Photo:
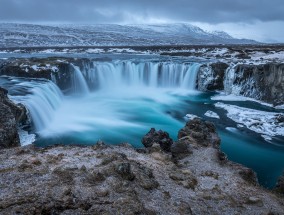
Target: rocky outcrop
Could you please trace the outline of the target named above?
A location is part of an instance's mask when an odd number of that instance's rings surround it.
[[[209,64],[201,66],[198,76],[198,89],[201,91],[205,91],[224,90],[228,94],[240,95],[252,98],[276,105],[280,105],[284,104],[284,63],[274,63],[269,63],[260,65],[244,64],[233,65],[229,67],[226,63],[221,63]]]
[[[7,60],[0,65],[0,75],[5,75],[18,77],[35,78],[44,78],[52,81],[56,83],[59,88],[64,91],[69,89],[72,84],[72,78],[74,73],[71,65],[72,63],[82,67],[85,62],[89,62],[91,60],[87,59],[63,58],[56,58],[50,57],[52,58],[39,58],[17,59],[11,59]]]
[[[18,123],[23,123],[26,119],[26,111],[25,107],[21,105],[17,105],[10,101],[7,96],[8,91],[0,87],[0,149],[2,148],[6,148],[10,147],[19,146],[20,143],[18,133],[17,127]]]
[[[201,91],[208,91],[223,90],[224,88],[224,78],[226,70],[229,66],[228,64],[220,62],[216,62],[218,63],[214,63],[203,65],[200,68],[197,79],[198,84],[197,85],[197,89]]]
[[[227,88],[236,88],[234,94],[237,94],[253,98],[270,103],[277,105],[284,104],[284,64],[271,63],[263,65],[237,65],[233,70],[234,75],[228,78],[234,79],[231,80],[232,86],[228,86]]]
[[[219,142],[212,124],[195,118],[180,131],[181,138],[171,146],[171,151],[165,152],[157,142],[147,148],[138,150],[127,144],[115,146],[109,146],[101,142],[93,146],[84,147],[72,146],[56,146],[42,149],[31,146],[26,147],[2,150],[0,154],[0,211],[4,214],[141,214],[275,214],[281,214],[284,210],[284,199],[250,181],[251,171],[243,166],[225,160],[218,147]],[[182,151],[172,150],[180,143],[191,151],[186,155]],[[177,160],[175,156],[183,154]],[[224,162],[219,162],[221,157]]]
[[[217,148],[219,148],[220,142],[221,142],[219,137],[216,131],[214,124],[208,121],[203,121],[202,119],[198,118],[194,118],[186,123],[186,126],[179,131],[178,134],[178,139],[185,138],[183,137],[188,137],[193,138],[196,144],[204,146],[211,146]]]
[[[170,138],[168,133],[161,130],[157,131],[153,128],[151,128],[149,132],[143,137],[141,141],[142,143],[145,147],[150,147],[154,145],[152,144],[158,143],[163,150],[169,152],[171,148],[172,143],[173,145],[173,140]]]

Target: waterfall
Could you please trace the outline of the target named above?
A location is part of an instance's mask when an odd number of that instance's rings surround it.
[[[196,79],[200,64],[196,63],[188,64],[190,63],[180,63],[164,62],[160,63],[154,62],[141,62],[137,63],[130,61],[116,61],[112,62],[94,62],[92,67],[89,67],[85,70],[86,78],[90,85],[100,89],[111,89],[127,87],[141,87],[164,88],[171,88],[180,89],[195,90],[196,86]]]
[[[145,97],[159,101],[170,101],[169,96],[163,93],[160,89],[164,88],[173,90],[178,89],[182,89],[188,92],[196,89],[196,79],[200,64],[194,63],[151,62],[116,61],[111,62],[94,62],[90,65],[86,65],[81,71],[79,67],[71,64],[72,71],[71,75],[73,93],[78,95],[88,95],[85,99],[98,96],[102,99],[115,96],[119,96],[128,98]],[[70,115],[66,116],[68,110],[74,108],[70,106],[65,110],[68,100],[82,99],[77,97],[69,97],[65,99],[59,88],[53,82],[41,80],[41,81],[22,82],[21,87],[27,87],[27,95],[21,97],[21,101],[28,109],[35,127],[35,131],[40,133],[45,129],[50,129],[50,126],[55,126],[54,122],[56,118],[60,118],[59,113],[65,117],[72,118]],[[100,91],[91,93],[90,92],[88,85]],[[75,116],[79,110],[71,113]],[[64,110],[62,113],[62,107]],[[73,104],[73,106],[78,106]]]
[[[89,88],[87,83],[83,75],[78,66],[74,66],[72,63],[71,65],[73,69],[72,85],[72,89],[75,94],[85,95],[89,93]]]
[[[231,65],[231,66],[227,68],[225,72],[224,83],[224,91],[227,93],[225,94],[230,94],[232,93],[235,79],[235,65]]]
[[[30,93],[26,96],[21,97],[20,102],[24,104],[28,109],[36,130],[36,131],[40,131],[44,129],[51,121],[55,112],[59,108],[61,103],[63,99],[63,95],[58,87],[53,83],[53,82],[49,81],[44,83],[36,83],[30,82],[26,83],[22,83],[22,85],[27,84],[31,88]]]

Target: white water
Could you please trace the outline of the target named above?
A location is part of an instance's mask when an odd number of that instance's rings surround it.
[[[112,62],[94,62],[91,67],[87,67],[82,71],[85,75],[87,79],[91,86],[95,86],[101,89],[108,90],[117,88],[130,87],[138,87],[143,88],[147,87],[154,88],[171,88],[180,89],[195,90],[197,72],[198,72],[200,65],[196,63],[194,64],[179,63],[165,62],[161,63],[157,62],[140,62],[138,63],[130,61],[116,61]]]
[[[163,129],[174,131],[181,126],[181,123],[165,112],[170,107],[183,105],[183,101],[180,97],[193,93],[197,93],[195,89],[197,72],[199,68],[199,64],[177,64],[169,62],[161,63],[144,62],[138,63],[127,61],[116,61],[114,62],[96,62],[90,66],[86,66],[81,72],[78,66],[72,65],[74,71],[71,84],[72,94],[63,96],[57,86],[51,82],[47,82],[43,84],[35,84],[31,91],[31,94],[25,97],[22,102],[28,107],[37,133],[40,137],[51,138],[63,136],[72,138],[73,141],[84,142],[94,142],[99,139],[123,139],[127,140],[127,135],[143,134],[152,126]],[[89,85],[93,90],[91,93],[89,89]]]
[[[27,96],[14,96],[13,99],[24,104],[27,107],[33,122],[36,131],[40,131],[50,124],[54,117],[55,113],[58,109],[62,103],[64,97],[62,93],[58,87],[54,83],[50,81],[42,82],[31,81],[29,82],[21,82],[18,84],[20,87],[30,89]]]
[[[72,63],[71,65],[73,69],[73,73],[72,82],[73,93],[77,94],[86,95],[90,92],[86,81],[83,75],[78,66],[74,66]]]

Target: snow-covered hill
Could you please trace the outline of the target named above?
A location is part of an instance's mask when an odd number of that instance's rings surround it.
[[[158,45],[180,45],[203,44],[247,44],[256,43],[255,41],[243,39],[236,39],[224,32],[207,32],[198,27],[187,24],[174,24],[130,25],[103,24],[89,25],[44,25],[22,24],[2,23],[4,24],[0,24],[0,47],[9,47],[62,46],[135,46]]]

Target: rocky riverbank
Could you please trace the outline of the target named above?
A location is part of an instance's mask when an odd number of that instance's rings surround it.
[[[3,148],[7,148],[16,146],[20,146],[20,142],[18,132],[18,125],[26,120],[27,115],[26,114],[26,110],[24,106],[20,104],[15,104],[11,101],[9,99],[7,95],[8,91],[0,87],[0,149]]]
[[[189,121],[183,129],[178,134],[179,140],[174,143],[165,132],[152,129],[141,141],[148,147],[141,149],[135,149],[127,144],[115,146],[110,146],[100,142],[93,146],[86,147],[72,146],[56,146],[45,148],[38,148],[31,146],[0,150],[0,214],[140,214],[282,214],[284,210],[284,198],[278,193],[267,190],[259,186],[253,171],[238,164],[228,161],[219,148],[220,141],[213,124],[199,119],[194,119]]]

